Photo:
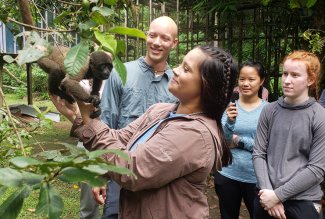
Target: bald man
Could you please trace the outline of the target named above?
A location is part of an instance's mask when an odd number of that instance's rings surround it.
[[[175,102],[176,98],[169,92],[167,86],[169,81],[172,77],[172,71],[167,62],[169,52],[177,46],[178,40],[177,25],[170,17],[162,16],[152,21],[148,30],[146,43],[147,49],[146,56],[125,64],[127,71],[127,80],[124,86],[118,74],[113,70],[108,80],[106,81],[101,102],[101,107],[102,111],[101,118],[109,127],[116,129],[121,129],[140,116],[152,105],[159,102]],[[119,210],[119,201],[120,187],[113,181],[108,182],[107,191],[103,188],[94,188],[93,191],[96,201],[101,204],[105,203],[104,208],[103,219],[117,219]]]

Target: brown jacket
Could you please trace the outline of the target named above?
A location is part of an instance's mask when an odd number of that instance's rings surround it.
[[[136,174],[137,178],[109,172],[110,177],[122,186],[120,201],[121,218],[148,219],[190,218],[199,219],[208,218],[209,214],[207,199],[204,194],[206,179],[212,169],[221,169],[221,149],[218,143],[217,125],[215,121],[201,114],[189,115],[182,117],[168,119],[160,124],[157,129],[147,141],[138,145],[136,150],[128,151],[129,146],[158,121],[166,117],[177,108],[175,104],[160,103],[153,106],[139,118],[123,129],[117,130],[110,129],[107,125],[95,119],[87,125],[82,126],[80,120],[76,120],[72,129],[79,138],[89,150],[112,148],[117,148],[126,152],[130,158],[128,162],[113,154],[107,154],[104,158],[111,163],[128,168]]]

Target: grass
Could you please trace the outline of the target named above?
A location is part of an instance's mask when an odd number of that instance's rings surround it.
[[[33,138],[28,141],[29,145],[33,146],[32,154],[39,153],[44,147],[44,150],[50,150],[62,148],[59,143],[64,142],[76,145],[78,140],[75,138],[69,137],[69,133],[71,125],[68,121],[62,118],[62,120],[58,123],[53,123],[52,127],[47,129],[43,129],[35,133],[32,133]],[[62,182],[58,180],[54,182],[55,188],[61,196],[63,200],[64,204],[64,209],[61,218],[66,219],[75,219],[79,218],[79,208],[80,204],[79,197],[80,189],[75,185],[67,183]],[[36,215],[34,212],[38,202],[38,192],[33,192],[24,202],[23,208],[20,213],[18,218],[21,219],[42,219],[47,217]],[[27,100],[17,98],[17,95],[13,94],[6,94],[5,96],[7,105],[18,104],[27,104]],[[57,111],[50,100],[43,101],[39,101],[34,99],[33,104],[39,107],[47,106],[53,111]],[[10,190],[4,194],[0,198],[0,203],[10,194]]]

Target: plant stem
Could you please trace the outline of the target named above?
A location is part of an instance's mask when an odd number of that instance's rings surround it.
[[[6,102],[4,94],[1,87],[0,88],[0,95],[1,95],[4,102],[4,104],[6,107],[9,118],[13,126],[13,128],[18,139],[20,148],[21,148],[22,152],[25,158],[26,157],[27,157],[22,141],[17,129],[14,121],[11,114],[9,107]]]

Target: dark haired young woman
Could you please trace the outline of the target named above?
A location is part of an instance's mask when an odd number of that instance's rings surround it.
[[[104,159],[111,163],[128,168],[134,172],[137,177],[108,173],[111,178],[122,186],[120,212],[122,218],[140,218],[144,219],[151,218],[191,218],[195,219],[208,218],[209,214],[209,208],[204,192],[206,179],[212,169],[219,169],[231,161],[231,154],[226,145],[221,124],[221,117],[229,101],[237,76],[236,65],[230,55],[219,48],[207,46],[200,46],[190,51],[185,57],[181,65],[173,70],[174,74],[168,90],[179,99],[179,104],[160,103],[153,106],[139,118],[123,129],[113,130],[99,120],[89,118],[93,106],[82,103],[78,103],[82,118],[76,117],[78,113],[73,113],[55,98],[53,100],[58,109],[71,120],[75,119],[72,130],[89,150],[93,150],[109,148],[117,148],[127,153],[130,159],[127,161],[113,154],[105,154]]]
[[[267,102],[262,99],[262,92],[265,73],[262,64],[258,62],[249,61],[242,64],[239,72],[238,85],[240,93],[239,100],[234,103],[230,103],[225,112],[222,119],[223,129],[233,157],[233,163],[227,167],[222,168],[222,171],[216,172],[215,177],[215,190],[219,199],[219,206],[222,219],[238,219],[242,198],[248,210],[251,218],[253,218],[254,200],[256,196],[256,177],[254,171],[252,159],[252,154],[257,125],[260,113]]]

